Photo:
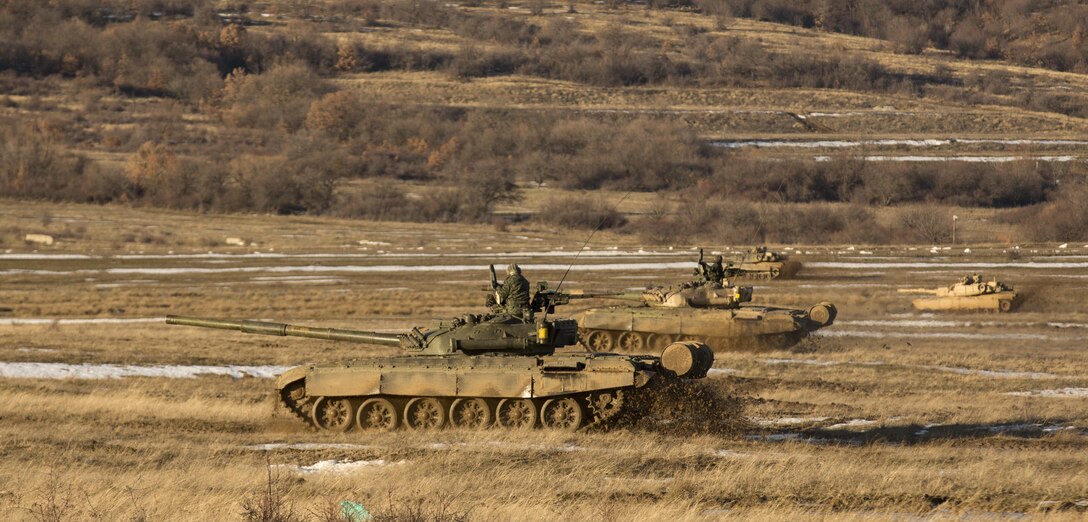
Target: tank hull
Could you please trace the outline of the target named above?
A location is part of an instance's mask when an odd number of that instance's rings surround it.
[[[535,356],[501,354],[432,356],[403,356],[355,360],[343,363],[305,366],[291,369],[278,379],[277,386],[284,406],[309,425],[322,429],[340,430],[373,428],[366,419],[370,412],[367,405],[381,403],[393,420],[378,428],[435,428],[446,424],[465,425],[456,421],[466,404],[472,404],[487,420],[480,428],[495,424],[510,428],[543,426],[575,429],[590,424],[602,424],[619,414],[630,395],[657,382],[679,378],[660,366],[658,357],[599,353],[572,353]],[[708,347],[698,345],[691,350],[699,364],[685,378],[703,377],[714,359]],[[418,416],[412,406],[427,403],[445,419],[436,425],[414,424]],[[562,412],[577,416],[579,421],[563,423],[556,420]],[[338,410],[329,414],[329,404],[336,404]],[[522,417],[511,414],[515,405]]]
[[[987,294],[968,296],[944,296],[928,298],[919,298],[912,301],[913,306],[918,310],[925,311],[977,311],[1010,312],[1017,306],[1019,296],[1014,292],[999,292]]]
[[[696,308],[614,307],[587,310],[575,317],[583,343],[591,349],[614,350],[639,353],[659,350],[663,346],[678,340],[691,339],[705,343],[716,352],[744,350],[768,350],[786,348],[799,342],[811,332],[830,323],[818,324],[811,320],[805,311],[780,308],[747,306],[728,309]]]

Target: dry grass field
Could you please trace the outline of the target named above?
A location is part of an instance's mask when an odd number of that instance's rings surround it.
[[[558,281],[586,237],[515,226],[501,232],[490,226],[393,224],[306,217],[210,216],[152,210],[2,201],[0,228],[9,232],[0,259],[0,511],[7,520],[244,520],[243,512],[266,494],[271,473],[274,495],[302,519],[331,520],[329,506],[342,500],[357,500],[385,519],[412,520],[411,514],[475,520],[1030,519],[1083,520],[1088,497],[1088,366],[1084,357],[1088,328],[1083,296],[1088,288],[1088,245],[961,245],[946,250],[921,246],[787,246],[806,266],[797,279],[755,283],[755,302],[802,306],[829,299],[840,307],[836,324],[790,351],[721,353],[706,384],[743,400],[746,428],[729,434],[682,432],[664,426],[593,433],[462,431],[333,434],[310,432],[274,411],[271,374],[290,366],[388,353],[386,349],[170,327],[159,320],[168,313],[266,319],[392,331],[481,308],[488,263],[520,262],[531,280]],[[594,237],[571,271],[564,287],[611,290],[684,280],[694,245],[643,247],[632,237],[602,233]],[[976,270],[1011,283],[1027,297],[1013,314],[919,315],[896,288],[937,286]],[[49,232],[61,239],[52,247],[26,245],[13,236],[31,232]],[[226,246],[226,237],[245,237],[249,246]],[[731,254],[746,245],[705,245]],[[605,302],[576,302],[569,311]]]

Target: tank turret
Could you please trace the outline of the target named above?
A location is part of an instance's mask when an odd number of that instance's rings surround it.
[[[680,308],[684,307],[697,308],[739,308],[742,303],[750,302],[752,298],[752,287],[744,286],[724,286],[700,281],[665,287],[661,286],[649,288],[638,295],[638,301],[649,306],[657,307]],[[629,298],[630,294],[624,294],[619,298]]]

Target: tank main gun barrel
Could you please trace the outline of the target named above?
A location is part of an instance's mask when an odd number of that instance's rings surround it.
[[[910,294],[916,294],[937,295],[939,291],[934,289],[918,288],[901,288],[897,289],[897,293]]]
[[[402,339],[408,338],[401,334],[391,334],[357,330],[329,328],[319,328],[281,323],[246,320],[239,321],[209,318],[188,317],[168,315],[166,319],[167,324],[231,330],[239,331],[250,334],[301,337],[335,341],[342,341],[389,346],[404,346]]]

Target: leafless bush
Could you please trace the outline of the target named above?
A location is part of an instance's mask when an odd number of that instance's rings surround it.
[[[292,505],[286,500],[287,486],[286,480],[272,468],[270,457],[266,457],[266,479],[261,489],[242,501],[242,518],[248,522],[300,522],[304,519],[296,513]]]
[[[1088,184],[1082,181],[1064,186],[1053,201],[1033,208],[1024,217],[1026,232],[1030,239],[1036,241],[1088,241]]]
[[[311,130],[323,132],[341,141],[345,141],[351,137],[359,124],[367,121],[363,113],[365,108],[358,96],[354,92],[340,91],[328,94],[312,103],[306,118],[306,127]]]
[[[227,79],[222,92],[223,118],[229,125],[269,129],[280,128],[291,131],[301,128],[305,122],[313,101],[330,89],[307,66],[295,63],[278,66],[263,74],[252,75],[239,71],[231,74]]]
[[[31,518],[38,522],[60,522],[77,518],[83,515],[83,508],[78,504],[76,488],[70,484],[64,483],[61,474],[54,469],[50,469],[45,482],[35,493],[35,497],[29,507],[22,507]]]
[[[908,17],[898,16],[889,21],[886,30],[887,38],[896,44],[897,50],[904,53],[915,54],[921,53],[924,49],[927,42],[927,38],[924,24],[919,20]]]
[[[891,231],[894,237],[893,242],[906,243],[939,244],[948,243],[951,239],[952,218],[947,215],[924,209],[913,209],[904,211],[900,215],[897,229]]]
[[[622,227],[628,220],[617,210],[616,206],[598,197],[587,195],[581,195],[572,197],[554,198],[545,203],[537,216],[540,220],[552,226],[564,229],[606,229]]]
[[[458,511],[453,508],[452,497],[442,497],[434,499],[429,499],[418,494],[411,497],[395,496],[391,494],[385,499],[385,505],[379,507],[373,515],[372,522],[468,522],[470,518],[468,512]]]

